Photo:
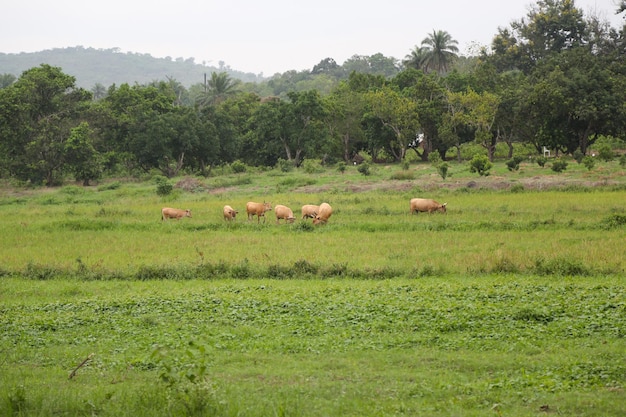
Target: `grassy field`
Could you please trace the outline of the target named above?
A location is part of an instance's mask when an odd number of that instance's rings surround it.
[[[159,198],[154,181],[108,180],[94,187],[67,186],[56,189],[28,189],[3,186],[0,191],[0,354],[0,415],[196,416],[392,416],[535,416],[539,415],[602,416],[626,415],[625,385],[626,281],[623,252],[626,245],[626,174],[615,161],[589,171],[573,163],[566,173],[556,174],[529,164],[513,174],[498,164],[489,178],[471,176],[463,165],[452,165],[452,177],[443,181],[429,165],[375,167],[370,177],[363,176],[350,167],[344,175],[330,169],[314,174],[275,171],[221,174],[208,179],[178,178],[173,194]],[[301,204],[329,202],[335,210],[328,224],[319,228],[299,219],[292,225],[276,225],[272,211],[264,224],[245,220],[245,203],[250,200],[289,205],[298,217]],[[408,202],[411,197],[426,197],[449,203],[447,214],[408,214]],[[159,210],[165,206],[191,209],[194,217],[162,223]],[[224,203],[241,211],[235,224],[226,224],[220,215]]]

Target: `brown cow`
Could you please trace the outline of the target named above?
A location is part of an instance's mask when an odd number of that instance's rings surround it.
[[[177,220],[178,220],[184,217],[192,217],[191,212],[189,209],[185,210],[170,208],[163,208],[162,211],[162,221],[165,220],[173,218]]]
[[[267,202],[262,203],[248,202],[246,205],[246,209],[248,217],[248,222],[252,219],[254,215],[257,215],[257,222],[260,223],[260,217],[264,217],[264,224],[265,222],[265,211],[271,211],[272,209],[271,203],[265,203]]]
[[[275,215],[276,213],[277,224],[280,224],[279,220],[284,219],[286,224],[287,223],[293,223],[295,219],[295,218],[292,211],[289,207],[282,205],[277,205],[274,207]]]
[[[302,206],[301,211],[302,215],[302,219],[309,218],[315,218],[319,210],[319,206],[317,205],[312,205],[308,204]]]
[[[238,214],[238,211],[234,210],[231,206],[227,205],[225,205],[223,209],[223,215],[225,220],[230,222],[236,218],[236,214]]]
[[[319,210],[317,214],[313,220],[313,224],[315,225],[320,224],[325,224],[331,216],[332,214],[332,207],[327,203],[322,203],[319,208]]]
[[[430,199],[416,198],[410,199],[410,212],[413,214],[421,212],[426,212],[431,213],[435,211],[438,211],[442,213],[446,213],[446,209],[447,203],[440,204],[434,200]]]

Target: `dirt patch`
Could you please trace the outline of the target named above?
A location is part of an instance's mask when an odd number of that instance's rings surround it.
[[[310,193],[320,193],[332,191],[355,193],[371,191],[408,191],[414,189],[429,191],[443,188],[453,190],[465,188],[504,191],[520,185],[526,190],[540,190],[557,189],[567,187],[592,187],[618,185],[618,181],[592,181],[540,176],[511,181],[501,177],[483,177],[471,180],[445,181],[425,181],[421,180],[409,181],[390,181],[386,180],[373,182],[367,182],[335,184],[319,186],[312,185],[297,188],[293,192]]]

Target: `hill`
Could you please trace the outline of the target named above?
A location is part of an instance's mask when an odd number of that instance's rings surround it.
[[[30,53],[8,54],[0,52],[0,74],[12,74],[19,77],[23,71],[45,63],[54,66],[62,68],[63,72],[76,77],[76,85],[83,88],[90,89],[98,83],[108,87],[113,84],[119,85],[123,83],[133,84],[137,83],[142,84],[157,80],[164,80],[169,77],[176,80],[188,88],[192,85],[204,82],[204,75],[213,72],[226,72],[232,77],[247,82],[255,82],[262,81],[263,77],[255,74],[242,72],[234,70],[229,67],[218,67],[195,63],[193,58],[155,58],[148,54],[134,53],[129,52],[125,53],[120,52],[118,48],[104,49],[87,48],[80,46],[75,47],[59,48]]]

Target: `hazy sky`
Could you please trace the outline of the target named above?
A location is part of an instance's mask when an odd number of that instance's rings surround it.
[[[377,53],[402,59],[433,30],[446,30],[458,41],[461,54],[466,54],[478,45],[489,45],[499,27],[508,27],[511,21],[525,17],[533,0],[389,0],[385,1],[353,0],[321,0],[302,2],[295,0],[182,0],[173,1],[159,0],[28,0],[3,4],[0,28],[0,53],[36,52],[46,49],[79,46],[107,49],[118,48],[123,52],[147,53],[155,57],[195,58],[195,62],[218,66],[221,60],[233,69],[268,76],[285,71],[310,69],[324,58],[333,58],[340,64],[353,55],[371,55]],[[621,16],[614,16],[617,0],[575,0],[575,4],[587,15],[591,12],[610,21],[616,29],[624,22]]]

